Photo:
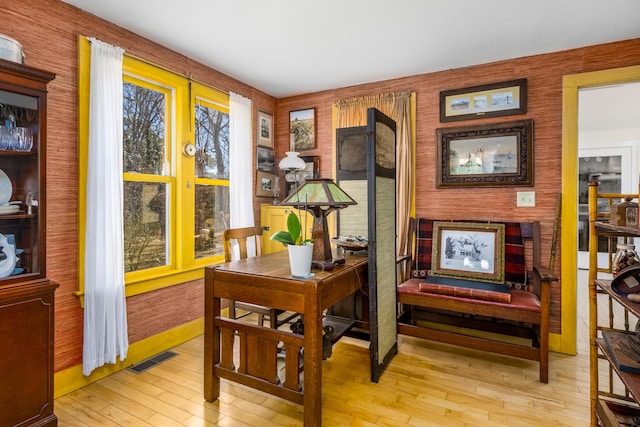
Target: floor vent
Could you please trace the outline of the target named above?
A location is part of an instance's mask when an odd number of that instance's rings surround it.
[[[179,354],[171,351],[165,351],[148,359],[133,365],[128,369],[136,373],[140,373],[145,371],[161,363],[178,355]]]

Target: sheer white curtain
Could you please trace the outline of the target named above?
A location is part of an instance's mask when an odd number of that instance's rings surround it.
[[[229,190],[230,196],[230,228],[237,228],[254,226],[253,201],[253,156],[252,133],[252,104],[251,100],[231,91],[230,96],[229,116],[230,146],[230,186]],[[250,257],[255,254],[255,247],[250,239],[247,243],[247,249]],[[237,248],[232,245],[233,259],[238,258]]]
[[[123,50],[90,37],[91,47],[89,135],[86,210],[84,339],[83,348],[83,374],[88,375],[96,368],[107,363],[115,363],[118,356],[124,361],[128,350],[126,303],[124,287],[123,204],[122,160],[123,153],[122,140],[123,125],[122,120],[123,93],[122,80],[122,68]]]

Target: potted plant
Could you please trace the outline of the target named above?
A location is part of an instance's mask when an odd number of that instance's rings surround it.
[[[299,219],[295,212],[291,212],[287,218],[287,231],[282,230],[273,234],[270,239],[281,243],[288,248],[291,271],[292,276],[305,278],[311,276],[310,272],[312,259],[313,245],[311,239],[306,239]]]

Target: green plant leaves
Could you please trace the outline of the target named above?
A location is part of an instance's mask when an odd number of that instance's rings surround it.
[[[286,231],[278,231],[271,236],[270,240],[278,241],[279,242],[283,243],[284,246],[290,245],[294,245],[295,243],[291,237],[291,235]]]
[[[287,218],[287,231],[279,231],[273,234],[269,239],[283,243],[284,246],[291,245],[301,245],[314,241],[311,239],[303,239],[302,231],[302,227],[299,219],[297,215],[292,211]]]
[[[292,211],[287,218],[287,224],[288,232],[291,238],[295,243],[293,243],[297,245],[301,244],[300,239],[301,241],[301,224],[299,219],[297,215]]]

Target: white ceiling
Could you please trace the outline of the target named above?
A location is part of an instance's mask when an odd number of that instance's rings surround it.
[[[623,84],[582,89],[579,92],[579,104],[578,125],[581,133],[589,133],[602,132],[611,139],[614,132],[620,138],[628,138],[634,140],[640,140],[640,102],[640,81]]]
[[[603,43],[640,37],[640,0],[540,0],[530,1],[506,0],[244,0],[62,0],[183,54],[277,98],[420,74]]]

